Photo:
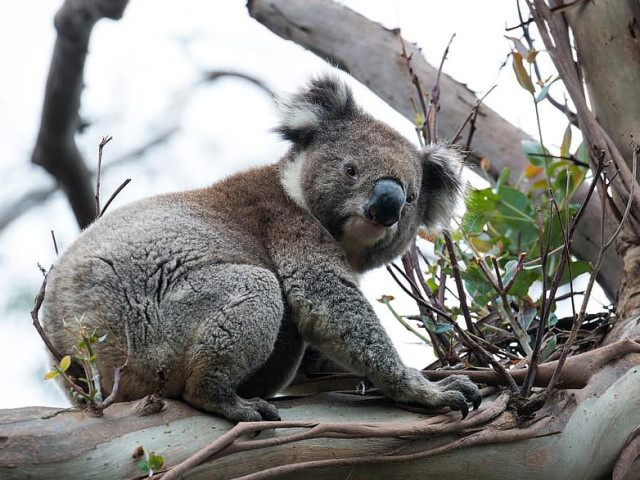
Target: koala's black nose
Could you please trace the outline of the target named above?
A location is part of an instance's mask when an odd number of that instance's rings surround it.
[[[396,223],[400,218],[401,213],[405,200],[403,189],[398,181],[390,179],[381,179],[375,184],[371,198],[365,208],[365,214],[367,219],[385,227],[389,227]]]

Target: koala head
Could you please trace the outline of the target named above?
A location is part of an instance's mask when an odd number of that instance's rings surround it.
[[[282,121],[277,131],[293,145],[282,166],[281,178],[288,195],[301,207],[314,216],[342,245],[353,268],[360,272],[384,264],[403,252],[414,237],[420,224],[432,228],[447,226],[462,193],[461,160],[457,151],[442,145],[430,145],[422,151],[390,127],[367,114],[355,103],[351,89],[335,76],[324,76],[311,81],[306,88],[286,99],[281,99]]]

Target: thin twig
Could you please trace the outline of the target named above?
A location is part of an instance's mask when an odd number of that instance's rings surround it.
[[[443,235],[450,260],[454,278],[458,293],[458,297],[465,322],[468,330],[473,333],[477,332],[472,320],[471,317],[467,301],[463,283],[461,278],[460,269],[450,235],[447,231],[443,231]]]
[[[55,235],[54,230],[51,230],[51,235],[54,247],[54,249],[56,256],[59,256],[59,252],[57,243]]]
[[[129,323],[125,316],[123,319],[124,323],[127,348],[126,356],[124,364],[119,367],[115,367],[113,385],[110,393],[104,401],[100,405],[101,410],[103,410],[110,406],[115,400],[119,389],[121,373],[125,370],[129,363],[129,355],[131,351],[131,343]]]
[[[102,217],[112,202],[121,191],[131,182],[131,178],[127,178],[114,192],[110,197],[101,211],[98,217]]]
[[[48,273],[46,273],[38,293],[35,299],[34,309],[30,312],[31,314],[33,324],[46,346],[49,351],[58,363],[60,362],[63,357],[50,341],[43,329],[38,317],[39,312],[45,297],[47,278],[53,267],[51,267]]]
[[[101,210],[100,205],[100,193],[101,179],[102,159],[104,146],[110,141],[111,141],[113,137],[109,135],[103,137],[99,145],[98,160],[98,164],[96,176],[95,206],[96,207],[95,216],[96,219],[100,217]]]
[[[462,132],[469,121],[472,121],[477,115],[479,108],[486,98],[498,85],[493,85],[484,95],[477,100],[474,106],[465,119],[456,132],[452,137],[451,143],[454,144],[461,138]]]
[[[426,118],[426,123],[428,130],[430,143],[437,143],[437,113],[440,107],[439,101],[440,99],[440,81],[443,67],[448,55],[449,49],[455,37],[455,32],[451,37],[442,56],[440,64],[436,76],[436,80],[431,92],[429,107]]]

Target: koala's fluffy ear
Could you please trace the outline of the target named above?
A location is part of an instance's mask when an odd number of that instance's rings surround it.
[[[276,99],[281,111],[281,125],[275,130],[286,139],[302,146],[307,145],[321,128],[322,124],[329,121],[333,122],[350,119],[358,113],[359,109],[355,103],[350,87],[336,76],[327,74],[311,80],[307,86],[300,91],[288,97]]]
[[[421,191],[419,196],[423,213],[423,223],[428,228],[447,228],[464,193],[464,186],[462,176],[462,154],[456,149],[440,144],[435,144],[425,147],[422,154],[422,164],[423,174]]]

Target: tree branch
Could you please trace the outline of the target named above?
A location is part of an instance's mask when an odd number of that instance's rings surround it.
[[[88,226],[95,217],[94,193],[92,183],[92,176],[77,148],[74,137],[78,127],[80,99],[83,88],[83,72],[92,30],[97,21],[103,18],[120,19],[129,0],[66,0],[55,17],[55,26],[58,33],[47,80],[40,128],[32,157],[33,163],[42,166],[56,179],[68,198],[80,228]]]

